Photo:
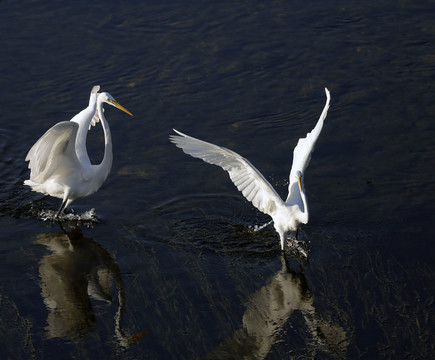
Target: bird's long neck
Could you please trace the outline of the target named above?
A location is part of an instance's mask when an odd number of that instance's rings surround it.
[[[289,194],[286,200],[285,205],[293,209],[293,215],[292,215],[297,222],[307,224],[309,216],[308,209],[308,204],[303,183],[303,182],[299,185],[297,181],[294,181],[289,188]],[[290,178],[297,177],[291,173]]]
[[[308,223],[309,215],[308,208],[308,204],[303,186],[302,185],[302,189],[300,192],[300,196],[302,201],[303,207],[303,209],[301,209],[301,213],[299,215],[299,220],[300,222],[305,224]]]
[[[89,106],[70,121],[78,122],[79,127],[76,139],[75,149],[80,162],[85,166],[87,165],[91,165],[86,146],[87,135],[90,124],[91,121],[95,112],[95,108],[96,104],[90,102]]]
[[[105,141],[105,145],[104,156],[102,162],[97,166],[98,168],[97,175],[102,182],[106,179],[110,172],[112,165],[113,158],[112,147],[111,133],[109,125],[106,120],[102,107],[103,104],[98,97],[97,104],[97,110],[102,124],[104,135]]]

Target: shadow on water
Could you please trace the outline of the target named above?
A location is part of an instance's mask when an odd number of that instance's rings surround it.
[[[122,327],[122,319],[125,308],[125,291],[119,267],[116,262],[104,248],[90,238],[84,237],[80,228],[76,226],[67,231],[61,226],[62,231],[54,233],[47,233],[38,235],[35,244],[43,245],[51,252],[39,261],[39,270],[41,291],[48,313],[45,330],[47,338],[79,338],[93,331],[96,322],[96,318],[92,304],[91,299],[111,305],[117,303],[117,310],[113,319],[114,337],[118,346],[128,347],[131,341],[139,338],[139,335],[128,336]],[[114,288],[116,293],[116,300],[111,296]]]
[[[327,354],[333,358],[344,358],[349,343],[346,331],[338,325],[329,323],[321,318],[316,312],[313,302],[313,296],[309,290],[303,270],[295,271],[290,268],[284,256],[281,256],[282,268],[268,280],[267,284],[249,296],[247,302],[246,309],[242,317],[243,328],[235,331],[233,336],[219,345],[207,355],[205,359],[263,359],[267,357],[273,346],[277,342],[282,331],[295,311],[301,311],[305,324],[305,330],[310,334],[305,353],[314,357],[320,354]]]

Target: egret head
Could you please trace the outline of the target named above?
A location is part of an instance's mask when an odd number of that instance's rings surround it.
[[[105,102],[119,109],[132,116],[133,116],[133,114],[121,105],[114,99],[112,95],[106,92],[102,92],[98,97],[98,101],[103,102]]]

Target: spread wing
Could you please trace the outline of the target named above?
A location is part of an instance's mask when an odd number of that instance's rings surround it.
[[[289,177],[289,191],[286,203],[292,205],[300,202],[299,187],[296,176],[299,170],[303,174],[308,165],[317,140],[321,132],[325,118],[326,118],[329,107],[330,99],[330,92],[325,88],[326,97],[327,97],[326,103],[318,121],[313,130],[304,138],[299,139],[293,153],[293,162]]]
[[[26,157],[25,161],[29,161],[28,169],[31,169],[30,180],[37,183],[42,183],[50,177],[55,172],[60,175],[63,175],[80,170],[80,165],[75,150],[75,143],[78,127],[78,123],[68,121],[58,123],[49,129],[31,148]]]
[[[279,205],[284,203],[268,181],[263,176],[249,161],[238,154],[230,150],[186,135],[174,129],[178,135],[171,135],[170,140],[178,147],[182,149],[185,153],[209,163],[214,164],[219,166],[228,172],[231,179],[238,189],[245,197],[249,201],[259,210],[264,213],[272,216]]]

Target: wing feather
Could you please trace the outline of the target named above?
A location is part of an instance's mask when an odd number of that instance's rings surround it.
[[[308,165],[317,140],[322,130],[324,121],[328,112],[330,100],[330,94],[327,88],[325,88],[326,97],[327,97],[326,103],[318,121],[316,125],[310,133],[309,132],[305,138],[300,138],[293,152],[293,162],[289,177],[289,190],[286,202],[288,204],[300,203],[300,195],[297,190],[299,189],[296,177],[297,172],[300,171],[303,175]]]
[[[182,149],[185,153],[211,164],[218,165],[229,173],[230,178],[238,189],[245,197],[249,201],[259,210],[264,213],[272,216],[279,205],[283,204],[282,200],[268,181],[263,176],[249,161],[238,154],[230,150],[189,136],[173,129],[179,135],[171,135],[169,140]]]
[[[31,171],[30,180],[36,183],[42,183],[50,177],[56,169],[57,172],[63,168],[73,171],[80,169],[80,165],[75,150],[75,143],[78,127],[78,123],[67,121],[58,123],[49,129],[31,148],[26,157],[25,161],[30,161],[28,166]]]
[[[100,91],[100,87],[99,85],[95,85],[91,91],[91,93],[89,103],[89,107],[92,107],[93,104],[96,104],[97,98],[99,94],[98,93],[99,89]],[[98,111],[95,111],[91,121],[90,122],[88,130],[89,130],[99,122],[100,120]],[[104,109],[101,110],[104,112]]]

